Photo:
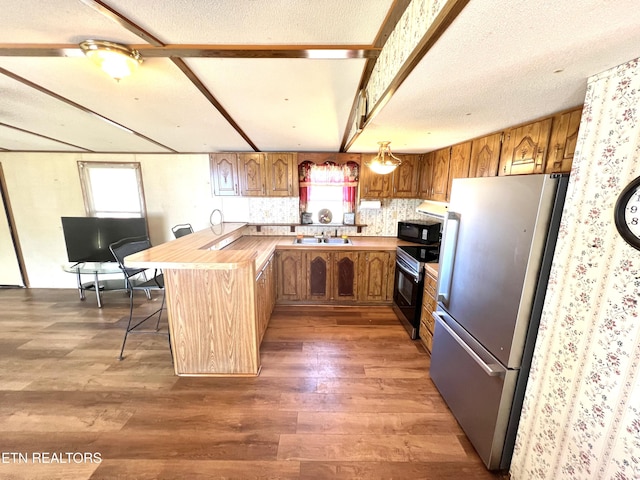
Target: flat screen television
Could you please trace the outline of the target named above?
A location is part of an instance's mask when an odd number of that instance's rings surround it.
[[[87,217],[61,217],[68,258],[69,262],[114,262],[115,260],[108,245],[124,238],[148,236],[146,218],[109,218]]]

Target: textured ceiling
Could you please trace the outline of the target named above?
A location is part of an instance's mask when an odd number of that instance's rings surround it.
[[[17,151],[157,152],[270,151],[338,151],[343,143],[354,101],[367,66],[367,59],[249,58],[220,58],[184,57],[182,66],[169,58],[148,56],[135,74],[116,83],[76,52],[67,51],[67,56],[0,56],[0,150]],[[350,147],[350,151],[374,151],[379,140],[390,140],[394,152],[424,152],[582,104],[587,77],[640,55],[640,11],[635,0],[508,1],[471,0]],[[261,46],[372,46],[394,7],[408,3],[396,0],[171,0],[108,0],[95,2],[86,0],[4,0],[0,42],[6,50],[18,44],[71,45],[92,37],[136,45],[224,45],[243,50]],[[151,37],[133,34],[132,25]],[[113,17],[125,18],[130,24],[117,23]]]

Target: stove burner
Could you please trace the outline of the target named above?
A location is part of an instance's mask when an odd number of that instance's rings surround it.
[[[400,246],[399,248],[408,253],[411,257],[420,262],[427,263],[436,263],[438,260],[439,252],[437,248],[426,246]]]
[[[397,247],[397,263],[404,266],[407,269],[418,279],[422,277],[423,269],[425,263],[438,263],[439,251],[437,246],[432,245],[430,246],[401,246]]]

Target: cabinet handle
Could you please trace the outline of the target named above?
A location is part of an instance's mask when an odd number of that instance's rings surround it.
[[[234,189],[236,196],[238,193],[238,187],[237,183],[235,184],[234,185]]]

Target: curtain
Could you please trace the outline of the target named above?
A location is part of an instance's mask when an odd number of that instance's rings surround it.
[[[336,186],[341,185],[343,188],[343,194],[344,212],[354,212],[356,203],[358,181],[359,179],[359,166],[356,162],[350,161],[343,165],[339,165],[333,162],[328,162],[318,165],[310,161],[306,161],[299,164],[300,198],[300,208],[301,212],[306,211],[308,202],[311,196],[311,191],[314,186]]]

